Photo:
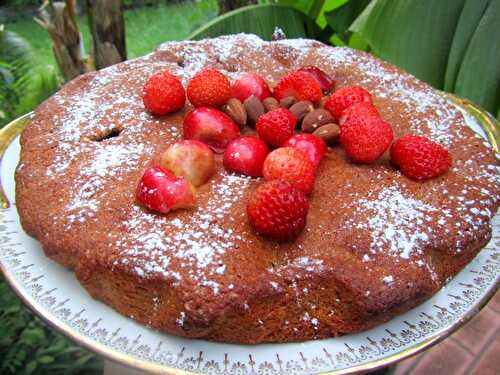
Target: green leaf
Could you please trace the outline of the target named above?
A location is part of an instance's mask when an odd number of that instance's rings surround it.
[[[455,91],[458,95],[463,96],[473,101],[492,113],[497,113],[500,106],[500,46],[499,25],[498,20],[500,20],[500,1],[496,0],[490,2],[477,27],[471,39],[458,73],[455,85]]]
[[[428,82],[438,88],[442,88],[451,44],[465,0],[433,0],[403,1],[373,0],[353,24],[349,30],[357,32],[367,41],[375,53],[384,59],[407,70],[419,78]]]
[[[306,37],[309,33],[314,32],[314,28],[311,22],[305,14],[293,8],[281,5],[267,4],[261,5],[253,5],[241,8],[227,13],[216,18],[190,35],[187,39],[200,39],[241,32],[252,33],[256,34],[266,40],[270,40],[275,28],[278,27],[282,29],[289,38]]]
[[[351,0],[346,3],[338,8],[324,14],[329,25],[337,32],[342,33],[348,30],[353,21],[357,18],[370,2],[372,0]]]
[[[466,53],[467,48],[478,25],[490,2],[490,0],[466,0],[465,4],[462,10],[454,36],[449,55],[448,60],[445,77],[444,88],[447,91],[453,91],[455,87],[455,82],[463,59]]]
[[[32,361],[28,363],[25,368],[25,374],[30,375],[28,374],[32,374],[36,369],[37,367],[37,363],[36,361]]]
[[[44,355],[37,358],[37,362],[41,364],[49,364],[53,362],[54,362],[54,357],[46,355]]]

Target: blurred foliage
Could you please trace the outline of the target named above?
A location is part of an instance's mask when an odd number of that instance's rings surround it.
[[[44,325],[39,319],[34,317],[20,302],[0,276],[0,371],[1,375],[16,374],[54,374],[67,375],[76,374],[80,375],[101,374],[103,365],[102,361],[87,351],[77,346],[63,336]]]
[[[0,25],[0,126],[29,111],[57,90],[58,86],[57,76],[54,70],[50,67],[41,67],[37,66],[33,63],[34,55],[32,48],[27,41],[15,33],[6,30],[4,25]]]

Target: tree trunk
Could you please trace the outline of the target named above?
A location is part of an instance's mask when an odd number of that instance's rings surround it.
[[[96,69],[101,69],[119,62],[126,60],[125,28],[121,0],[86,0],[87,10],[88,14],[89,26],[92,36],[92,53]]]
[[[47,30],[53,43],[52,48],[61,73],[65,81],[67,81],[91,69],[85,63],[83,52],[83,44],[76,17],[76,0],[67,0],[64,2],[50,2],[46,0],[40,9],[38,15],[35,19],[39,24]]]
[[[220,0],[218,1],[219,9],[219,14],[223,14],[229,12],[229,11],[237,9],[243,6],[253,4],[257,4],[257,0]]]

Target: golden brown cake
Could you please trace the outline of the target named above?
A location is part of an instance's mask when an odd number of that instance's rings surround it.
[[[263,41],[256,36],[242,34],[199,41],[168,42],[147,56],[84,75],[67,84],[36,110],[33,119],[21,136],[21,159],[16,174],[16,201],[24,230],[40,241],[47,256],[72,270],[90,294],[123,314],[152,327],[175,335],[241,343],[280,342],[324,338],[363,330],[384,322],[429,298],[466,265],[490,239],[490,222],[500,203],[499,162],[488,144],[467,127],[461,114],[448,99],[414,77],[366,53],[344,48],[332,48],[312,40]],[[145,168],[182,135],[182,118],[191,108],[187,102],[182,111],[157,118],[145,112],[140,93],[145,82],[153,72],[167,68],[185,83],[203,67],[216,67],[233,80],[240,72],[253,71],[265,78],[272,88],[285,73],[306,65],[315,65],[332,76],[338,87],[355,84],[370,90],[382,118],[391,124],[396,138],[408,133],[424,135],[446,147],[454,158],[452,168],[442,176],[425,182],[411,181],[391,165],[386,154],[374,165],[356,165],[347,160],[341,147],[331,148],[319,168],[315,191],[311,196],[306,228],[295,241],[279,244],[254,233],[247,221],[245,208],[248,194],[258,185],[260,180],[226,173],[218,155],[216,175],[198,190],[197,208],[160,215],[149,212],[135,202],[135,187]]]

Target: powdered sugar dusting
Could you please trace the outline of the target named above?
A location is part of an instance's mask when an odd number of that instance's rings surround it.
[[[210,280],[210,276],[224,274],[225,267],[222,261],[223,257],[226,252],[235,248],[236,243],[242,239],[231,227],[231,220],[224,220],[232,206],[243,194],[251,179],[247,177],[225,174],[219,183],[214,184],[209,200],[206,205],[200,206],[194,211],[187,221],[177,218],[173,219],[169,215],[161,216],[149,213],[136,206],[133,209],[130,217],[124,224],[127,229],[127,234],[122,238],[117,240],[113,245],[123,249],[118,263],[132,264],[143,271],[145,275],[160,274],[166,277],[170,277],[169,266],[170,262],[175,260],[176,264],[189,269],[187,276],[211,288],[216,295],[220,290],[216,281]]]

